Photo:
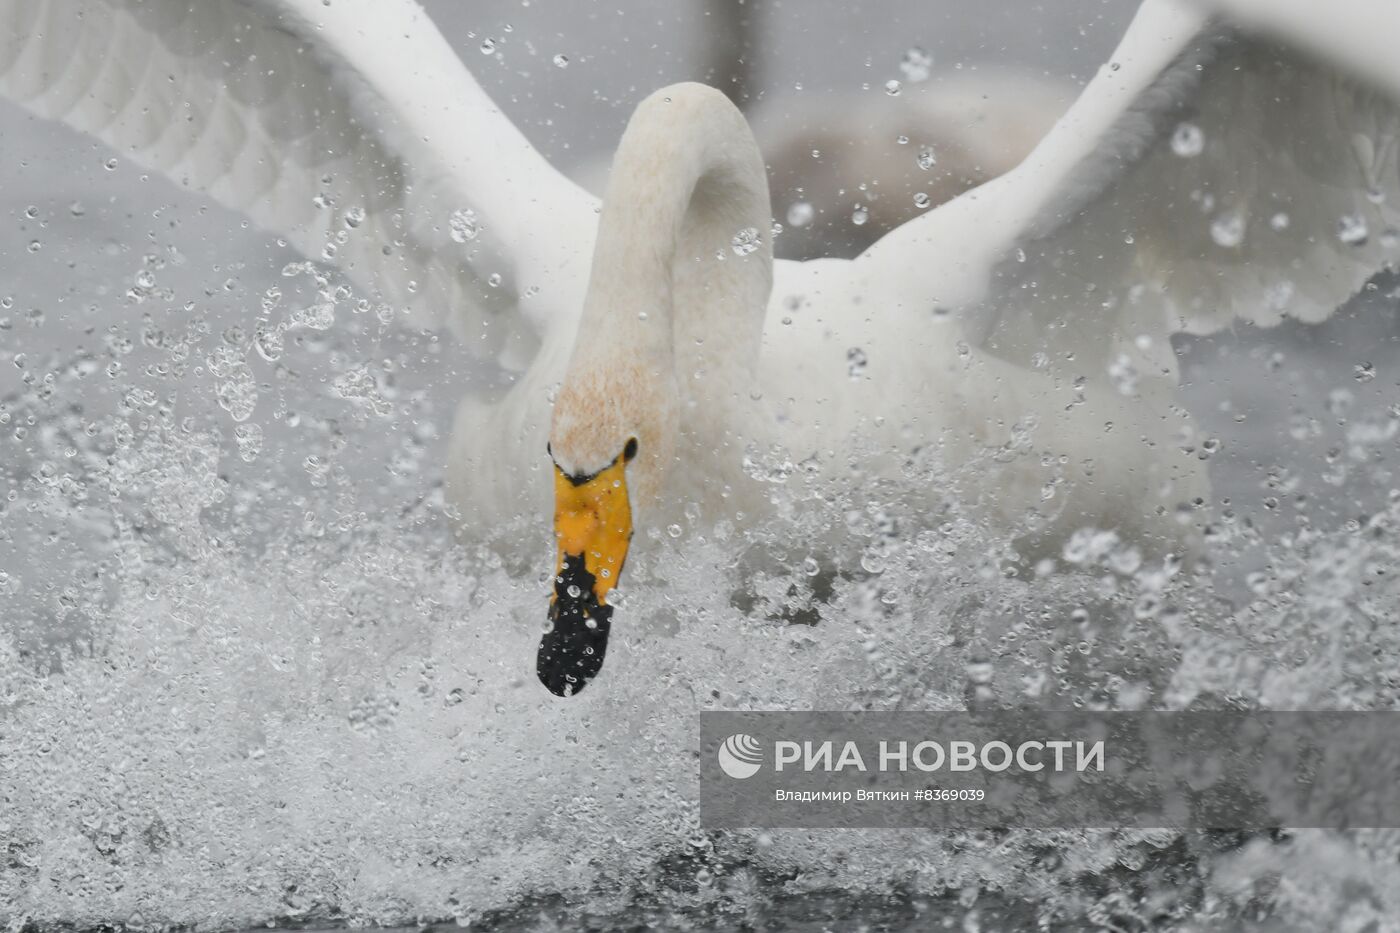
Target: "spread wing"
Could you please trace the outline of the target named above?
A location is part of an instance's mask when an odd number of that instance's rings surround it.
[[[1367,36],[1369,3],[1345,3],[1350,15],[1324,51],[1294,41],[1290,30],[1258,34],[1176,0],[1147,0],[1116,51],[1068,112],[1025,161],[1011,172],[893,233],[864,260],[872,277],[890,276],[902,265],[910,295],[961,311],[970,334],[996,355],[1060,375],[1098,377],[1115,366],[1169,386],[1176,376],[1168,335],[1175,332],[1209,333],[1241,320],[1267,327],[1289,317],[1309,322],[1324,319],[1400,253],[1400,167],[1400,111],[1388,85],[1345,65],[1346,42]],[[919,250],[941,254],[931,271],[908,259]]]
[[[246,214],[311,258],[341,266],[362,292],[401,310],[420,327],[447,321],[474,353],[509,363],[528,360],[550,320],[581,305],[595,225],[594,200],[553,169],[489,100],[421,8],[410,0],[0,0],[0,92],[36,113],[97,136],[118,153]]]

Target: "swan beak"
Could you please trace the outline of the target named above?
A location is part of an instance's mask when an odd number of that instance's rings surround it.
[[[542,637],[537,657],[537,674],[542,683],[554,694],[562,697],[578,693],[600,672],[603,663],[613,608],[605,600],[622,572],[633,530],[623,457],[619,456],[609,467],[591,476],[574,478],[555,466],[556,503],[554,521],[558,552],[554,590],[549,609],[550,628]]]

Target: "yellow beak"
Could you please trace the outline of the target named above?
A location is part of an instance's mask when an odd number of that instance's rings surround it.
[[[616,584],[624,565],[633,530],[623,457],[619,456],[609,467],[589,477],[575,478],[555,466],[556,499],[554,525],[558,551],[554,591],[548,614],[553,626],[542,637],[537,658],[537,673],[542,683],[557,696],[576,694],[602,669],[613,608],[606,603],[606,595]]]

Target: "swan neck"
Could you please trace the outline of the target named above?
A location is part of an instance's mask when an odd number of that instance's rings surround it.
[[[767,181],[762,157],[744,117],[721,93],[703,85],[685,84],[663,89],[639,104],[622,138],[613,165],[603,207],[588,296],[581,322],[578,351],[592,361],[619,355],[692,380],[697,369],[732,378],[737,370],[753,373],[773,274]]]

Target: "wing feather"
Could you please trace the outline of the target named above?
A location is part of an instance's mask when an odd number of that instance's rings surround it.
[[[364,293],[403,310],[412,322],[425,327],[446,320],[478,355],[527,360],[550,323],[577,312],[585,284],[595,221],[594,201],[552,168],[491,103],[419,6],[411,0],[232,0],[0,0],[0,92],[37,113],[95,135],[119,153],[248,216],[313,259],[331,255]],[[456,211],[471,211],[481,233],[467,244],[452,239],[450,219]]]
[[[1209,333],[1242,321],[1268,327],[1288,318],[1311,322],[1325,319],[1398,255],[1400,107],[1388,92],[1290,41],[1246,31],[1175,0],[1147,0],[1111,59],[1048,136],[1017,169],[898,231],[873,249],[867,265],[882,276],[921,249],[939,248],[947,259],[911,276],[920,283],[907,302],[935,300],[960,310],[969,334],[1000,357],[1067,377],[1100,378],[1113,367],[1170,385],[1176,375],[1171,333]]]

